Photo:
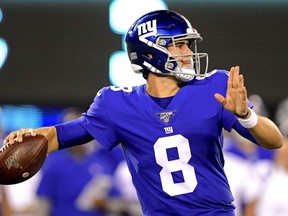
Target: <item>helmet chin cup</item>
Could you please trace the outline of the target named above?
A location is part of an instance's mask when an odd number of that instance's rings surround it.
[[[196,74],[194,69],[180,68],[180,70],[181,72],[174,73],[176,74],[174,76],[179,80],[182,82],[188,82],[194,79],[194,78]]]

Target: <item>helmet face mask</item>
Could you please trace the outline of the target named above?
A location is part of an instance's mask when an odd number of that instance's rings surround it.
[[[197,53],[197,45],[202,39],[199,33],[191,27],[191,25],[186,18],[176,12],[165,10],[157,11],[151,12],[141,17],[132,25],[127,33],[126,38],[127,49],[133,70],[137,73],[141,73],[147,71],[164,75],[174,76],[182,82],[186,82],[191,80],[196,76],[205,76],[208,69],[208,54],[204,53]],[[189,45],[193,46],[189,53],[177,53],[177,41],[188,41]],[[182,68],[180,58],[190,58],[190,66]],[[201,71],[201,60],[204,59],[206,66],[204,66],[204,70]],[[173,48],[174,52],[172,53],[168,51],[168,46]]]
[[[168,46],[172,46],[174,51],[172,55],[171,52],[169,56],[165,65],[165,69],[171,73],[169,74],[174,76],[178,79],[183,82],[187,82],[191,80],[196,76],[205,76],[206,73],[208,69],[208,55],[205,53],[198,53],[197,50],[197,43],[199,43],[202,39],[203,38],[198,38],[198,32],[196,35],[192,34],[178,35],[177,38],[172,37],[171,42]],[[188,45],[190,50],[192,51],[190,54],[186,53],[177,53],[176,45],[178,41],[182,42],[185,41],[188,40],[189,45]],[[181,60],[179,59],[184,58],[189,58],[190,64],[189,66],[181,66]],[[201,61],[203,58],[206,62],[202,63],[203,64],[205,64],[205,69],[201,71]]]

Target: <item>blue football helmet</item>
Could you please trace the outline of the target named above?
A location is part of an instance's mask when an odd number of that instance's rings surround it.
[[[158,10],[146,14],[139,18],[130,28],[127,33],[125,38],[128,54],[133,69],[136,73],[140,73],[147,71],[158,74],[174,76],[182,82],[187,82],[191,80],[196,76],[205,76],[208,69],[208,53],[197,53],[197,45],[202,39],[202,38],[196,29],[192,28],[191,24],[185,17],[178,13],[170,10]],[[178,58],[182,56],[187,56],[187,54],[171,54],[166,47],[173,45],[176,49],[175,42],[180,40],[188,40],[193,54],[189,54],[191,63],[189,68],[182,68],[178,62]],[[203,71],[201,71],[201,65],[203,65],[202,61],[204,62]]]

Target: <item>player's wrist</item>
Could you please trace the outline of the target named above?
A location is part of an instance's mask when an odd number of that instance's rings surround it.
[[[247,113],[243,116],[239,117],[236,115],[237,119],[242,126],[246,128],[252,128],[256,126],[258,122],[258,117],[254,110],[253,110],[249,108],[248,109]]]
[[[246,113],[244,115],[240,115],[236,113],[234,114],[237,118],[246,119],[248,118],[250,113],[250,109],[248,108]]]

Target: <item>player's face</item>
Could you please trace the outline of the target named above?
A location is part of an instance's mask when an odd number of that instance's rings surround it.
[[[178,62],[182,68],[191,68],[193,64],[191,56],[193,53],[189,46],[189,42],[190,41],[186,40],[175,41],[175,46],[172,44],[173,43],[169,44],[167,48],[170,53],[177,58]]]

